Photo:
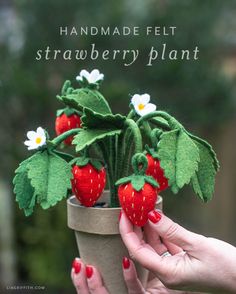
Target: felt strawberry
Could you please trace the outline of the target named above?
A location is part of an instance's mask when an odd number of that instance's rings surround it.
[[[116,184],[119,185],[118,189],[118,193],[120,204],[130,221],[135,225],[140,226],[144,226],[148,219],[148,213],[153,210],[154,210],[158,195],[157,192],[158,183],[154,179],[153,177],[145,174],[146,169],[148,164],[146,156],[143,154],[136,154],[132,163],[134,171],[133,175],[118,180]]]
[[[71,129],[76,128],[80,128],[81,124],[81,120],[79,115],[77,111],[73,109],[68,108],[64,108],[66,109],[58,110],[57,115],[57,117],[55,122],[55,126],[56,134],[59,135]],[[70,136],[63,142],[67,145],[71,145],[71,144],[73,140],[73,136]]]
[[[105,187],[106,181],[106,173],[105,169],[100,162],[93,160],[89,158],[85,158],[81,157],[71,162],[75,165],[73,165],[72,170],[73,177],[71,181],[72,185],[72,190],[75,195],[82,205],[89,207],[93,206],[101,195]]]
[[[130,220],[134,225],[140,226],[144,226],[148,219],[148,213],[153,210],[154,210],[157,199],[157,189],[152,184],[146,183],[144,184],[142,190],[138,191],[134,188],[131,182],[130,183],[124,184],[119,186],[118,191],[119,198],[120,204],[126,214]]]
[[[168,188],[168,179],[165,177],[164,172],[160,165],[160,161],[156,158],[154,153],[151,154],[147,152],[146,157],[148,161],[148,166],[146,172],[146,174],[151,176],[157,181],[159,185],[158,192],[160,192]]]

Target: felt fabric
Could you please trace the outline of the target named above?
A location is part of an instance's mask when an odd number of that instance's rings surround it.
[[[159,185],[155,179],[152,176],[144,175],[133,174],[129,176],[119,179],[116,183],[116,185],[120,185],[125,184],[131,182],[132,186],[134,190],[139,191],[144,188],[145,183],[149,183],[151,185],[156,188],[160,186]]]
[[[164,172],[160,165],[160,161],[157,159],[153,158],[151,154],[147,154],[146,156],[148,161],[148,166],[146,172],[146,174],[151,176],[157,181],[159,185],[158,192],[159,193],[167,188],[168,188],[168,179],[165,177]]]
[[[103,129],[82,129],[74,138],[73,142],[71,143],[74,145],[76,145],[76,151],[78,152],[89,146],[99,140],[105,139],[107,137],[118,135],[121,133],[121,130]]]
[[[69,116],[67,116],[64,112],[63,114],[57,117],[55,123],[55,130],[57,135],[59,135],[69,130],[76,128],[80,128],[81,124],[81,120],[79,115],[75,113]],[[74,137],[72,136],[69,137],[65,139],[64,142],[66,145],[71,145]]]
[[[202,144],[198,142],[196,142],[197,147],[198,146],[200,153],[200,160],[198,170],[193,176],[191,180],[191,183],[193,188],[195,192],[200,198],[201,199],[206,202],[210,200],[211,200],[214,191],[215,179],[216,171],[214,163],[214,159],[211,152],[208,147],[207,148],[205,144]]]
[[[73,177],[71,181],[72,185],[72,190],[75,195],[82,205],[89,207],[93,206],[101,195],[105,187],[106,181],[106,172],[104,167],[99,171],[93,167],[89,162],[87,165],[83,166],[76,166],[78,165],[73,166],[72,171]]]
[[[16,195],[16,199],[19,203],[20,208],[24,209],[26,216],[30,215],[33,211],[36,201],[40,204],[42,208],[46,209],[54,205],[63,198],[67,196],[67,190],[71,188],[70,180],[72,175],[70,165],[64,160],[54,153],[47,150],[39,151],[31,157],[23,162],[16,171],[15,177],[13,181],[14,187],[14,191]]]
[[[119,114],[114,114],[116,115],[110,114],[105,114],[97,113],[94,111],[90,109],[86,108],[84,108],[84,110],[82,118],[82,126],[86,128],[93,129],[110,129],[114,128],[115,129],[122,129],[124,126],[126,119],[126,117]]]
[[[31,181],[31,185],[34,187],[37,197],[37,201],[44,210],[54,205],[63,198],[67,196],[67,190],[71,188],[70,180],[72,176],[71,171],[70,165],[64,160],[58,156],[50,152],[49,154],[47,150],[43,152],[37,153],[33,160],[31,160],[27,166],[28,170],[28,177]]]
[[[21,163],[17,169],[16,168],[15,174],[16,174],[13,180],[14,190],[15,195],[16,193],[16,201],[18,202],[19,206],[20,209],[24,209],[25,215],[27,216],[31,214],[32,214],[34,205],[35,205],[35,200],[36,198],[35,191],[30,182],[27,172],[28,172],[27,165],[34,156],[32,156]]]
[[[73,159],[70,163],[72,165],[76,165],[80,167],[85,166],[89,164],[90,164],[98,171],[100,171],[103,167],[102,163],[98,160],[84,156],[82,157],[78,157]]]
[[[60,96],[58,94],[57,98],[68,106],[74,108],[79,111],[83,111],[84,106],[85,107],[102,114],[107,114],[111,113],[111,110],[106,100],[100,92],[94,89],[94,90],[86,88],[80,88],[82,89],[77,89],[68,94]]]
[[[136,191],[133,187],[131,183],[121,185],[118,189],[118,193],[120,204],[129,219],[133,224],[141,227],[145,225],[148,219],[148,213],[154,209],[157,198],[157,189],[148,183],[145,183],[143,187],[140,191]]]
[[[173,192],[176,193],[186,184],[190,184],[189,183],[192,177],[198,169],[198,163],[200,160],[198,147],[183,129],[178,129],[167,132],[165,132],[160,136],[160,140],[157,147],[157,154],[160,161],[161,167],[164,171],[165,177],[167,178]]]

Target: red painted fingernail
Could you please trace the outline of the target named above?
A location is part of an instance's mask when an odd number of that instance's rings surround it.
[[[119,214],[119,221],[120,221],[122,214],[122,209]]]
[[[77,275],[80,271],[81,269],[81,263],[76,259],[75,258],[72,264],[73,269],[74,267],[74,271]]]
[[[93,274],[93,268],[90,266],[86,266],[86,274],[87,278],[91,278],[91,277]]]
[[[160,221],[162,217],[160,213],[154,210],[155,211],[153,211],[148,214],[148,218],[151,222],[155,224],[159,222]]]
[[[127,257],[123,257],[123,262],[122,260],[123,266],[124,269],[128,269],[130,266],[130,261]]]

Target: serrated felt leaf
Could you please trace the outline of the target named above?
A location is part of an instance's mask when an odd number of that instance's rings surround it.
[[[88,108],[84,108],[84,113],[81,119],[82,121],[82,126],[89,129],[95,129],[93,128],[100,129],[114,129],[112,128],[118,129],[122,129],[124,126],[124,122],[125,124],[126,117],[119,114],[114,115],[112,114],[103,114],[97,113]]]
[[[67,106],[72,107],[79,111],[82,111],[84,107],[88,108],[96,112],[104,114],[108,114],[112,112],[106,100],[102,95],[101,93],[96,90],[92,90],[87,88],[82,88],[80,89],[74,90],[71,94],[67,94],[59,97],[58,98],[64,102]]]
[[[133,175],[131,181],[131,183],[133,187],[136,191],[140,191],[143,187],[145,183],[145,179],[143,175]]]
[[[26,216],[30,215],[33,211],[33,208],[35,204],[35,198],[34,189],[31,185],[31,183],[28,177],[28,175],[27,164],[30,162],[31,158],[29,158],[21,163],[19,167],[17,168],[16,173],[16,174],[13,180],[14,188],[14,192],[16,195],[16,201],[18,202],[19,206],[20,209],[24,209],[25,214]]]
[[[72,176],[71,169],[70,165],[64,160],[55,154],[54,153],[50,153],[46,150],[47,151],[37,153],[37,156],[27,164],[28,172],[28,177],[31,181],[31,184],[35,190],[37,197],[37,202],[45,209],[49,208],[49,207],[54,205],[63,198],[67,196],[67,190],[71,188],[71,184],[70,180]]]
[[[216,170],[214,164],[214,160],[212,156],[212,154],[208,147],[204,144],[197,142],[196,141],[197,147],[198,145],[200,155],[200,159],[198,171],[194,174],[191,180],[191,183],[193,188],[195,192],[202,200],[206,202],[210,200],[212,197],[214,190],[215,180]]]
[[[182,130],[172,130],[174,131],[165,132],[162,134],[159,141],[157,154],[162,168],[174,193],[177,193],[180,188],[189,183],[196,170],[198,169],[199,155],[199,149],[190,137]]]
[[[81,129],[81,131],[75,136],[73,141],[72,144],[76,145],[76,151],[78,152],[89,146],[95,142],[99,140],[103,139],[106,137],[110,137],[115,135],[119,135],[121,132],[121,130],[97,129],[92,130],[88,129]]]
[[[212,158],[216,172],[218,171],[220,167],[219,162],[217,158],[216,154],[211,145],[206,141],[196,136],[189,133],[188,133],[190,137],[195,141],[193,142],[197,142],[205,146],[208,150],[212,157]]]

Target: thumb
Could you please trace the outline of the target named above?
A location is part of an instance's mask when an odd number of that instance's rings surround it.
[[[205,237],[201,235],[196,234],[187,230],[171,220],[162,213],[160,211],[154,210],[148,214],[149,223],[158,234],[163,240],[163,241],[167,241],[172,243],[180,247],[184,250],[188,252],[194,250],[198,248],[199,250],[199,246],[201,243],[201,248],[204,243]]]

